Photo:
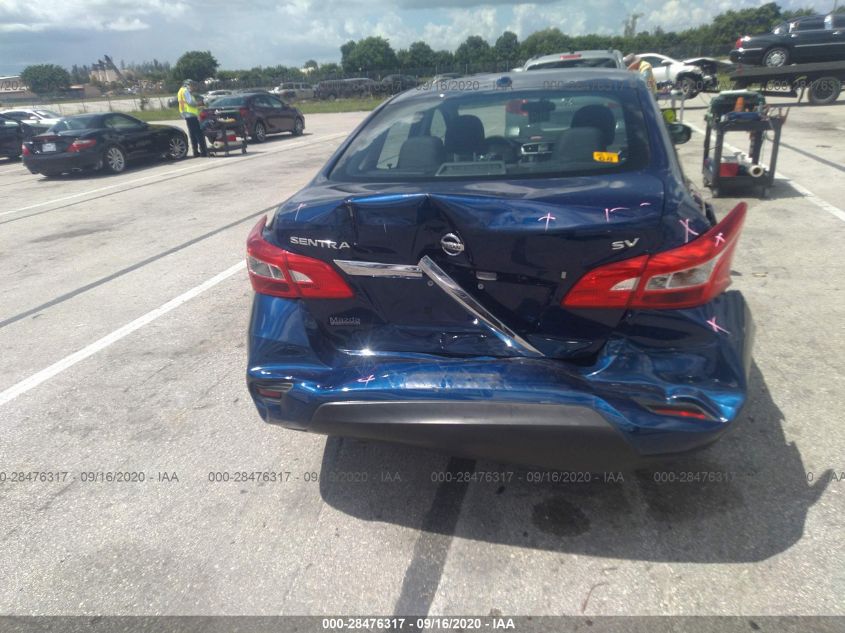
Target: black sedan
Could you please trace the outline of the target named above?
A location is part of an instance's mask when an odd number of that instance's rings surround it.
[[[381,93],[391,95],[417,87],[419,83],[415,77],[407,75],[393,74],[383,78],[381,82]]]
[[[805,16],[777,26],[769,33],[751,36],[744,36],[738,40],[730,54],[730,60],[735,63],[773,67],[778,67],[794,63],[806,63],[845,60],[845,14],[837,14]]]
[[[164,125],[152,125],[122,113],[109,112],[65,117],[47,131],[23,143],[23,163],[31,172],[51,176],[88,169],[119,173],[125,169],[128,162],[148,158],[160,158],[179,160],[187,156],[188,142],[186,134],[178,128]]]
[[[200,111],[201,124],[207,125],[221,117],[226,117],[230,113],[237,112],[244,122],[252,141],[256,143],[264,142],[269,134],[288,132],[295,136],[302,135],[306,126],[303,114],[295,107],[287,104],[277,97],[267,92],[253,91],[216,98],[212,106]]]
[[[0,156],[15,160],[22,154],[22,142],[30,135],[28,126],[4,115],[0,115]]]

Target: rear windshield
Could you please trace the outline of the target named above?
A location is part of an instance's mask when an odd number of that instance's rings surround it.
[[[40,110],[33,110],[36,114],[44,118],[55,118],[57,119],[62,117],[58,114],[52,111],[38,109]]]
[[[537,70],[584,67],[595,68],[619,68],[615,58],[605,57],[590,57],[588,58],[558,59],[530,65],[526,70]]]
[[[619,172],[646,167],[649,160],[649,149],[645,124],[637,95],[631,88],[590,92],[539,90],[521,92],[499,91],[492,93],[472,92],[444,98],[433,92],[429,98],[398,102],[383,108],[355,138],[331,171],[329,179],[341,181],[391,181],[450,178],[515,178],[541,176],[569,176]]]
[[[49,131],[56,132],[90,129],[101,127],[101,115],[89,115],[62,119],[51,127]]]
[[[214,104],[215,108],[234,107],[240,107],[246,105],[246,98],[239,96],[224,96],[215,99]]]

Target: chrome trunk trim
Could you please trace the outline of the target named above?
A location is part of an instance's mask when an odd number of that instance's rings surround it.
[[[419,262],[418,269],[428,277],[449,296],[477,318],[485,325],[509,348],[519,352],[526,356],[543,357],[542,353],[512,330],[482,305],[451,278],[428,256],[424,256]]]
[[[334,260],[334,263],[345,273],[351,276],[380,277],[383,278],[422,278],[422,272],[418,266],[411,265],[391,264],[375,262],[356,261],[346,260]]]

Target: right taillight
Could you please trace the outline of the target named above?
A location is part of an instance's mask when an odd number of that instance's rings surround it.
[[[199,111],[199,116],[200,117],[198,117],[200,121],[205,121],[208,117],[208,111],[204,109]]]
[[[740,37],[736,40],[734,48],[736,49],[740,49],[742,46],[742,37]]]
[[[287,251],[276,246],[264,239],[263,233],[267,218],[263,216],[250,233],[247,242],[247,266],[253,289],[258,293],[287,298],[326,299],[347,299],[355,295],[337,271],[326,262]]]
[[[95,146],[97,143],[96,139],[77,139],[71,143],[67,150],[68,152],[72,153],[76,153],[82,150],[89,149]]]
[[[570,308],[621,308],[675,309],[694,307],[709,302],[729,286],[731,262],[745,217],[747,205],[740,202],[723,221],[699,237],[680,247],[649,256],[644,255],[602,266],[589,272],[581,278],[562,300],[561,305]]]
[[[27,146],[28,145],[23,144],[21,147],[21,152],[23,156],[27,156],[31,155],[31,152]]]

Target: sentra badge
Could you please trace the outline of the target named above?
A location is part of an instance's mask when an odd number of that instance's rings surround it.
[[[315,239],[302,237],[290,236],[290,243],[302,246],[309,246],[332,249],[335,250],[349,249],[350,245],[346,241],[338,242],[326,239]]]

